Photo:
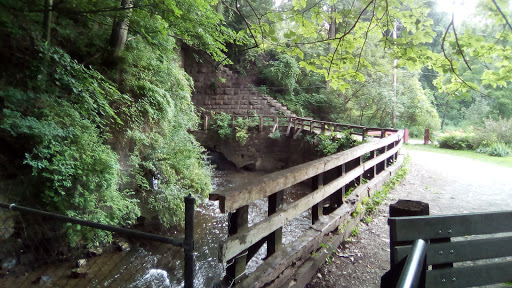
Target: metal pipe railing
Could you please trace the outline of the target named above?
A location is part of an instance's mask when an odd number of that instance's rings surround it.
[[[184,198],[185,204],[185,234],[183,239],[178,239],[129,229],[112,226],[66,216],[12,204],[0,203],[0,208],[9,209],[13,211],[18,211],[23,213],[27,213],[50,218],[60,221],[76,224],[93,228],[117,233],[132,237],[155,241],[183,248],[185,256],[184,263],[184,288],[193,288],[194,284],[194,273],[195,268],[194,257],[194,214],[195,198],[190,194]]]
[[[419,281],[424,269],[426,250],[426,243],[423,239],[415,240],[407,259],[397,284],[396,288],[413,288],[418,287]]]

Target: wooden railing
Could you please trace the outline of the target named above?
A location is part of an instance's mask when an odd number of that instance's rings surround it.
[[[263,131],[265,126],[271,127],[271,134],[281,127],[287,127],[287,135],[293,134],[294,138],[303,131],[309,131],[321,134],[327,134],[351,130],[351,135],[359,135],[364,139],[369,136],[383,138],[399,131],[398,129],[369,127],[316,120],[309,118],[282,116],[270,115],[231,115],[232,119],[239,118],[259,118],[258,126],[260,132]],[[203,113],[202,117],[203,121],[202,129],[207,130],[211,122],[212,117],[210,113]]]
[[[219,206],[222,213],[228,213],[228,229],[229,237],[220,245],[219,262],[227,264],[225,280],[230,284],[236,283],[243,278],[246,265],[264,243],[267,243],[267,259],[280,250],[282,245],[282,226],[311,208],[312,224],[317,223],[322,216],[354,203],[346,200],[345,193],[353,188],[365,183],[365,179],[370,181],[384,171],[397,159],[398,153],[403,141],[403,130],[382,129],[340,124],[295,117],[289,117],[288,127],[298,129],[317,129],[320,123],[320,131],[340,132],[340,127],[362,129],[362,136],[366,132],[375,130],[384,131],[382,136],[388,131],[398,132],[379,140],[368,142],[348,150],[323,158],[269,174],[244,184],[224,189],[210,194],[210,199],[219,201]],[[307,180],[311,181],[313,191],[306,196],[284,207],[283,202],[284,190],[293,185]],[[268,217],[248,227],[248,208],[250,204],[264,198],[268,198]],[[249,284],[241,284],[242,287],[258,287],[265,285],[263,279],[251,279]],[[265,275],[280,275],[279,269],[271,265],[273,272]],[[323,227],[311,227],[319,231],[323,231]],[[294,261],[292,257],[285,257],[286,261]],[[278,119],[274,123],[279,126]]]

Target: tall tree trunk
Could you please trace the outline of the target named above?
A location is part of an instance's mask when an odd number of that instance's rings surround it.
[[[114,19],[113,27],[109,42],[111,51],[110,56],[117,56],[124,48],[127,38],[129,26],[129,20],[131,13],[131,7],[133,7],[133,0],[121,0],[121,7],[125,9],[123,16],[118,19]]]
[[[392,114],[392,128],[395,128],[396,121],[396,117],[397,111],[396,113],[397,97],[397,93],[396,89],[397,85],[397,59],[393,59],[393,93]],[[392,35],[393,39],[397,39],[397,21],[395,18],[394,23],[393,33]]]
[[[334,15],[334,14],[336,11],[334,4],[331,7],[331,22],[329,23],[328,38],[329,39],[335,39],[336,35],[336,19]],[[326,85],[326,89],[329,90],[330,86],[330,80],[327,80]],[[330,50],[331,50],[331,53],[333,53],[335,49],[334,50],[334,46],[332,46]],[[333,57],[335,57],[334,54]]]
[[[45,42],[49,43],[51,38],[51,32],[52,12],[51,10],[53,6],[53,0],[45,0],[44,5],[44,9],[43,28],[43,32],[42,37]]]
[[[442,118],[441,127],[441,131],[444,127],[446,118],[447,111],[448,109],[449,99],[450,101],[450,96],[447,96],[444,109]]]

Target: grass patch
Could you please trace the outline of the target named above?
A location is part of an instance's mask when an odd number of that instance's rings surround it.
[[[388,180],[383,186],[382,189],[376,192],[370,197],[363,199],[362,203],[367,213],[368,217],[376,212],[378,208],[386,198],[388,194],[396,185],[400,183],[403,178],[407,175],[408,169],[409,156],[407,156],[404,161],[402,166],[393,177]]]
[[[433,152],[450,155],[468,158],[480,161],[494,164],[499,165],[505,167],[512,168],[512,156],[504,157],[499,157],[491,156],[484,154],[474,152],[476,151],[464,150],[455,150],[440,148],[434,145],[411,145],[407,144],[404,146],[406,150]]]

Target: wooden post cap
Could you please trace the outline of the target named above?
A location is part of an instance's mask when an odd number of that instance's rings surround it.
[[[389,216],[392,217],[417,216],[422,216],[429,215],[429,204],[424,202],[413,200],[405,200],[401,199],[394,203],[389,206]]]

